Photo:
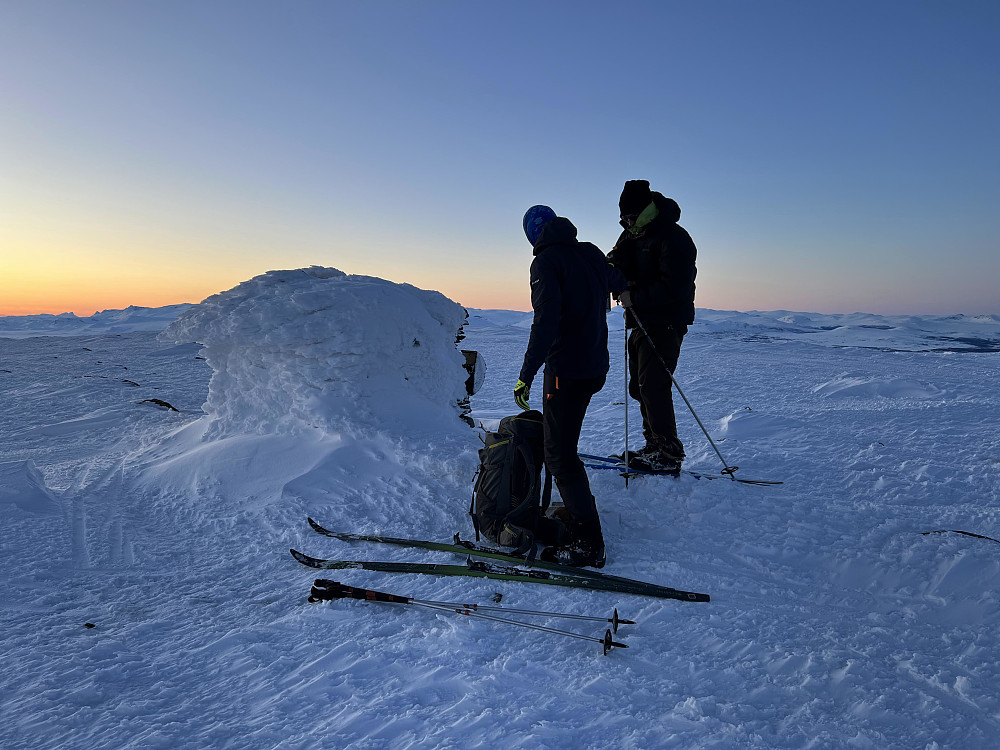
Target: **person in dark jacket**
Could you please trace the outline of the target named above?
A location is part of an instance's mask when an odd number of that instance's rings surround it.
[[[646,446],[628,457],[630,465],[653,470],[679,472],[686,452],[678,436],[671,392],[672,374],[676,367],[683,339],[695,316],[696,247],[688,233],[678,224],[680,209],[675,201],[651,190],[647,180],[626,181],[620,199],[620,222],[624,230],[608,257],[626,276],[629,288],[618,297],[625,309],[625,325],[631,332],[628,343],[631,397],[639,402]]]
[[[568,534],[566,544],[544,549],[542,559],[573,565],[603,567],[605,560],[604,540],[595,498],[591,492],[586,471],[576,452],[584,416],[592,396],[602,389],[609,368],[608,335],[606,316],[609,293],[624,291],[626,278],[608,262],[606,256],[593,244],[577,241],[577,229],[567,218],[559,217],[547,206],[533,206],[524,216],[524,230],[535,251],[530,270],[531,299],[534,316],[527,348],[514,393],[515,401],[521,409],[528,409],[531,383],[544,362],[543,397],[544,463],[555,482],[566,509]]]

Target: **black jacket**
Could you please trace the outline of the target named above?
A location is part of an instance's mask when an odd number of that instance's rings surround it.
[[[625,287],[625,277],[609,263],[604,254],[593,244],[577,241],[577,228],[566,218],[556,217],[545,225],[534,248],[534,259],[530,267],[531,298],[534,315],[528,346],[520,373],[520,380],[529,385],[544,362],[548,373],[568,378],[594,378],[606,375],[609,369],[608,336],[606,314],[609,293],[622,291]]]
[[[626,227],[608,257],[625,275],[628,281],[633,308],[646,327],[658,325],[689,325],[694,322],[695,308],[696,247],[689,235],[677,222],[680,217],[680,208],[674,200],[654,191],[653,202],[658,210],[658,215],[635,235]],[[634,325],[630,316],[626,314],[626,323],[630,328]]]

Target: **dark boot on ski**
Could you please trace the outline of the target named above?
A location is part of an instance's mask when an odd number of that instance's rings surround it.
[[[540,559],[546,562],[556,563],[574,567],[586,567],[603,568],[606,562],[606,554],[604,546],[597,547],[581,542],[576,542],[566,545],[545,548],[540,555]]]
[[[637,451],[628,451],[628,461],[630,464],[637,460],[644,460],[651,453],[656,451],[649,444]],[[612,454],[610,457],[618,460],[624,462],[627,454],[624,452],[620,454]]]
[[[680,474],[683,458],[663,452],[658,452],[649,455],[646,459],[646,463],[650,466],[650,470],[655,472],[676,475]]]
[[[682,459],[668,454],[654,453],[640,454],[629,452],[628,469],[648,473],[659,473],[675,475],[680,474]]]
[[[566,544],[548,547],[541,552],[540,557],[543,561],[556,563],[576,567],[586,567],[603,568],[606,562],[606,554],[603,536],[599,520],[595,524],[586,524],[574,523],[569,530],[570,539]]]
[[[655,437],[647,441],[646,447],[636,454],[630,454],[629,467],[642,471],[674,475],[679,475],[685,454],[683,446],[677,438],[665,438]]]

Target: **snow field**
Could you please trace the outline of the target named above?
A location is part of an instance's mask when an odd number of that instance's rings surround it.
[[[989,320],[865,319],[852,347],[845,331],[832,347],[798,332],[820,316],[771,315],[766,339],[755,329],[761,314],[701,312],[683,347],[677,378],[725,457],[747,477],[786,481],[770,489],[683,477],[622,480],[610,471],[590,472],[608,538],[609,572],[713,594],[708,605],[500,582],[304,569],[287,554],[288,546],[328,558],[457,562],[456,556],[337,542],[308,530],[307,514],[334,529],[439,539],[473,531],[466,516],[479,440],[452,410],[451,357],[448,304],[390,286],[368,329],[329,299],[367,299],[373,281],[316,271],[259,279],[206,302],[167,336],[181,342],[183,326],[227,351],[157,341],[153,333],[0,340],[0,563],[0,626],[5,668],[0,671],[0,746],[7,748],[461,748],[495,745],[555,748],[656,747],[769,748],[991,748],[1000,728],[998,621],[1000,544],[937,530],[959,529],[999,538],[996,354],[903,351],[930,329],[953,340],[982,336]],[[427,599],[488,603],[498,591],[507,606],[609,615],[614,606],[639,624],[618,631],[630,648],[602,656],[598,645],[419,609],[360,602],[305,603],[316,576]],[[472,403],[474,417],[490,421],[513,412],[512,389],[528,335],[522,314],[472,310],[462,347],[480,350],[491,369]],[[622,449],[624,416],[620,316],[610,314],[612,371],[588,413],[580,448],[598,455]],[[398,344],[372,340],[370,364],[345,354],[342,343],[383,336],[407,342],[413,329],[423,348],[408,381],[392,380],[385,354]],[[691,469],[718,470],[718,460],[679,399],[675,403]],[[641,446],[638,409],[631,406],[631,445]],[[554,620],[543,623],[589,633],[588,624]],[[153,396],[175,405],[177,413],[140,402]],[[366,390],[346,368],[360,366],[371,386]],[[886,340],[867,350],[872,330]]]

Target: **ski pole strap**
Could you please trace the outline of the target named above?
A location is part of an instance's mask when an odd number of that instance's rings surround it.
[[[310,602],[343,598],[350,598],[362,600],[406,604],[411,603],[411,598],[360,588],[356,588],[344,585],[338,582],[326,579],[315,579],[309,599]]]

